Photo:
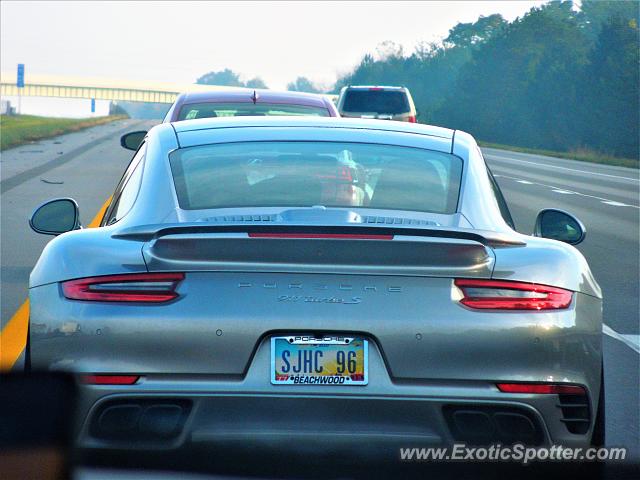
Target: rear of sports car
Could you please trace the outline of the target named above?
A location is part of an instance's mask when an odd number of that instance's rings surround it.
[[[217,154],[230,158],[225,146],[176,150],[170,157],[179,206],[192,215],[216,212],[220,202],[256,204],[254,212],[245,204],[245,214],[207,216],[198,221],[123,228],[109,227],[107,240],[101,231],[68,233],[77,246],[90,236],[103,238],[90,251],[97,258],[110,252],[121,270],[113,274],[84,275],[32,287],[31,359],[34,367],[72,369],[82,375],[85,393],[78,443],[85,448],[135,450],[196,449],[212,452],[249,449],[295,456],[338,459],[383,453],[396,460],[399,447],[468,444],[589,445],[594,434],[600,387],[601,345],[601,299],[577,285],[553,281],[553,269],[573,268],[564,248],[546,240],[441,225],[457,210],[462,162],[451,154],[428,152],[429,171],[443,182],[442,199],[421,198],[435,213],[394,214],[391,202],[410,198],[412,156],[424,153],[405,150],[367,158],[358,145],[336,144],[334,158],[295,159],[313,181],[289,192],[298,203],[268,214],[261,202],[294,183],[295,168],[277,185],[277,166],[292,159],[291,144],[234,145],[233,156],[246,147],[249,160],[241,165],[248,184],[234,184],[231,162],[217,173],[222,192],[212,193],[198,180],[202,164]],[[325,187],[328,181],[334,186],[362,167],[363,185],[350,178],[350,201],[367,203],[388,214],[366,215],[360,205],[344,205],[345,196]],[[404,162],[402,179],[385,174],[395,161]],[[306,205],[311,191],[323,198],[323,206]],[[404,196],[389,185],[406,185]],[[272,148],[281,148],[279,159],[272,156]],[[396,193],[386,199],[383,187]],[[340,204],[331,208],[328,194]]]

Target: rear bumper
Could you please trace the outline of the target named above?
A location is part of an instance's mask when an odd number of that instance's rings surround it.
[[[397,460],[399,447],[446,446],[455,443],[521,443],[537,445],[587,446],[590,441],[596,407],[592,401],[600,385],[585,385],[589,392],[589,428],[581,434],[571,433],[558,395],[505,394],[499,391],[493,383],[473,381],[394,382],[390,379],[379,351],[375,345],[371,345],[369,353],[369,384],[365,386],[302,386],[271,385],[269,379],[269,345],[266,341],[259,347],[246,377],[148,375],[132,386],[85,386],[81,414],[83,421],[79,431],[79,447],[91,449],[130,449],[157,450],[204,447],[215,451],[253,449],[263,453],[287,451],[291,455],[326,454],[334,456],[337,452]]]

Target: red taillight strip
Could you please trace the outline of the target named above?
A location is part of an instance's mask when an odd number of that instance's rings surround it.
[[[462,290],[464,296],[459,302],[470,308],[479,309],[536,310],[565,309],[572,303],[573,292],[559,288],[531,283],[497,280],[473,279],[456,279],[454,284]],[[504,294],[499,296],[477,295],[483,289],[492,290],[503,290]],[[508,295],[511,290],[520,294]],[[525,293],[531,293],[532,297],[527,297]],[[476,295],[471,294],[472,289]]]
[[[76,300],[112,302],[134,302],[157,303],[164,302],[175,299],[178,295],[175,291],[178,283],[184,279],[184,273],[143,273],[141,274],[132,274],[114,275],[85,278],[63,282],[62,287],[63,293],[66,298]],[[127,284],[131,284],[131,289],[127,290]],[[111,290],[108,285],[112,285]],[[166,285],[157,285],[162,283]]]
[[[586,395],[585,389],[581,386],[576,385],[558,384],[528,383],[497,383],[496,385],[499,390],[504,393],[542,394],[563,394]]]
[[[132,385],[136,383],[141,377],[137,375],[105,375],[99,374],[97,375],[83,375],[80,377],[82,382],[86,384],[103,385]]]
[[[393,235],[377,234],[327,234],[305,233],[249,233],[249,238],[276,238],[299,239],[347,239],[386,240],[391,240],[395,237]]]

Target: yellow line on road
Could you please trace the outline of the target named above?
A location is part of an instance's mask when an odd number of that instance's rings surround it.
[[[106,210],[111,202],[112,197],[109,197],[107,200],[87,227],[90,228],[94,228],[98,227]]]
[[[10,370],[24,349],[26,342],[27,331],[29,315],[29,302],[27,298],[18,309],[11,319],[6,325],[0,334],[0,370]]]
[[[0,333],[0,371],[10,370],[22,353],[26,345],[27,334],[29,321],[29,301],[27,298],[5,326]],[[105,212],[111,201],[111,196],[103,205],[91,222],[89,223],[88,228],[93,228],[98,227]]]

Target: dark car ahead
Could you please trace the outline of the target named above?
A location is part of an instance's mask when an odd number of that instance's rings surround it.
[[[340,116],[354,118],[367,118],[402,121],[416,123],[416,109],[409,90],[405,87],[393,86],[348,86],[342,88],[338,101],[338,109]]]
[[[182,93],[176,100],[165,116],[164,122],[170,122],[203,118],[238,116],[305,116],[338,117],[338,111],[330,99],[321,95],[298,92],[282,92],[267,90],[239,89],[189,93]]]

